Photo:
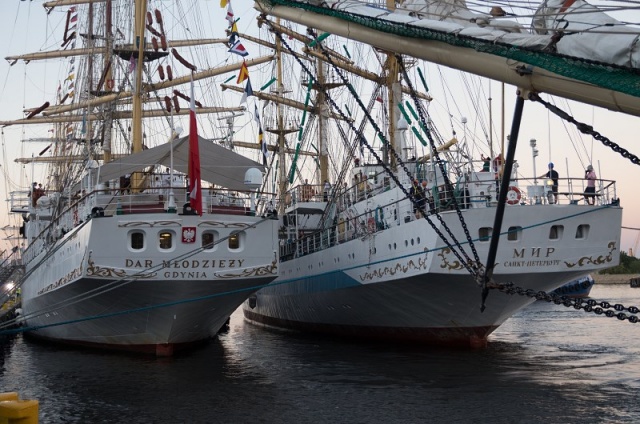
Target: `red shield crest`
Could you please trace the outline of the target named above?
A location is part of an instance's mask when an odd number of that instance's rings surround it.
[[[182,227],[182,242],[185,243],[194,243],[196,240],[196,227]]]

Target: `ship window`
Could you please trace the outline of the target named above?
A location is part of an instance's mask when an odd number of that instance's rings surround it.
[[[134,232],[130,234],[130,245],[132,249],[136,250],[140,250],[144,249],[144,233],[140,232]]]
[[[492,227],[483,227],[479,229],[479,241],[489,241],[491,236],[492,231]]]
[[[522,231],[522,227],[518,226],[512,226],[514,227],[509,227],[508,231],[507,238],[510,241],[516,241],[520,239]]]
[[[228,246],[230,250],[236,250],[240,248],[240,239],[241,233],[234,233],[236,234],[231,235],[228,240]]]
[[[166,231],[165,232],[161,232],[159,235],[159,245],[160,249],[166,249],[164,250],[171,249],[173,246],[173,236],[172,232]]]
[[[560,239],[562,238],[564,227],[563,225],[553,225],[550,229],[549,235],[549,239],[555,240]]]
[[[577,227],[576,234],[576,239],[586,239],[588,236],[590,228],[590,225],[586,224],[582,224]]]
[[[208,250],[212,249],[215,247],[214,243],[216,238],[214,232],[209,231],[205,231],[202,235],[202,247]]]

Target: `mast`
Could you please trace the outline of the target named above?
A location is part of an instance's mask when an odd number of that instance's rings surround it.
[[[133,92],[132,140],[132,153],[137,153],[142,151],[142,96],[143,92],[142,87],[142,70],[144,62],[145,32],[145,20],[147,8],[147,0],[135,0],[134,25],[134,47],[137,47],[137,60],[135,72],[135,86]]]
[[[493,129],[492,108],[492,101],[491,94],[490,86],[491,88],[491,84],[489,81],[489,96],[488,100],[489,114],[489,149],[490,151],[489,156],[492,161],[494,158],[493,142],[492,135]]]
[[[279,165],[278,188],[278,195],[283,196],[286,191],[288,179],[287,175],[285,143],[285,134],[293,131],[286,131],[284,127],[283,105],[278,102],[276,110],[277,128],[268,132],[275,132],[278,137],[278,161]],[[280,38],[276,36],[276,55],[277,87],[279,97],[283,97],[284,93],[282,66],[282,44]],[[284,214],[285,202],[278,202],[279,206],[279,214]],[[276,23],[281,23],[278,17]]]
[[[325,71],[326,63],[321,58],[317,58],[317,80],[316,105],[318,105],[318,149],[320,174],[318,183],[322,185],[329,179],[328,172],[328,148],[327,143],[328,123],[327,121],[328,107],[326,103],[325,88]],[[321,48],[317,44],[316,49]]]
[[[134,50],[137,46],[137,57],[133,92],[132,125],[132,153],[137,153],[142,151],[142,140],[143,136],[142,125],[142,98],[143,94],[142,79],[142,72],[144,64],[145,34],[145,23],[147,7],[147,0],[135,0],[134,25]],[[132,192],[137,192],[142,184],[142,175],[137,172],[131,175],[130,183]]]
[[[89,51],[87,75],[87,88],[86,86],[87,99],[90,99],[92,95],[93,85],[93,50],[94,44],[93,21],[94,6],[93,3],[89,3],[88,8],[88,26],[87,43]],[[92,125],[92,121],[89,117],[91,113],[91,108],[89,105],[86,110],[86,126],[84,129],[85,147],[90,158],[92,157],[92,136],[93,132]]]
[[[106,84],[106,92],[112,92],[114,87],[114,80],[112,68],[112,53],[113,45],[112,22],[112,0],[107,0],[105,6],[105,32],[106,44],[105,61],[106,71],[104,80]],[[111,103],[105,112],[103,146],[103,156],[105,162],[110,162],[112,159],[112,148],[111,144],[112,136],[112,131],[113,109],[116,103]]]
[[[397,162],[395,156],[389,156],[389,147],[396,149],[396,116],[400,116],[397,110],[397,103],[402,99],[397,98],[396,94],[399,90],[396,89],[396,83],[398,86],[399,76],[399,65],[398,58],[393,51],[388,51],[385,66],[387,72],[385,84],[387,88],[388,96],[388,111],[389,115],[388,130],[388,134],[389,146],[383,146],[383,158],[384,162],[389,164],[392,170],[396,170]],[[386,0],[386,5],[388,9],[392,11],[396,9],[395,0]]]

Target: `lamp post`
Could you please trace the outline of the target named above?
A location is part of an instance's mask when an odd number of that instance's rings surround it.
[[[531,140],[530,138],[530,145],[532,149],[533,170],[534,176],[534,185],[537,185],[536,161],[535,157],[536,158],[538,155],[538,151],[536,147],[536,139],[532,138]]]

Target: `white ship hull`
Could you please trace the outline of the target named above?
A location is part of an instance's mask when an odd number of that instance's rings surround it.
[[[116,215],[94,218],[72,230],[26,265],[26,277],[22,285],[23,311],[28,332],[37,337],[73,344],[152,353],[159,355],[170,355],[176,350],[208,339],[216,334],[230,315],[250,294],[276,277],[277,221],[253,216],[215,214],[195,215],[155,214]],[[223,239],[233,231],[240,230],[240,249],[229,249],[225,240],[210,249],[201,250],[202,231],[215,231],[218,238]],[[161,251],[157,246],[158,233],[171,231],[177,236],[172,249]],[[137,250],[130,247],[130,234],[133,230],[146,234],[145,248]],[[197,229],[193,242],[185,243],[180,241],[180,230],[185,227]]]
[[[509,295],[493,289],[489,294],[484,312],[480,311],[481,291],[477,283],[442,244],[425,220],[417,220],[392,227],[281,263],[280,276],[276,281],[253,296],[243,306],[245,317],[250,321],[267,326],[381,340],[397,340],[432,344],[478,346],[485,344],[490,333],[517,311],[535,300],[527,296]],[[521,288],[549,292],[569,280],[617,263],[622,209],[616,206],[600,209],[584,206],[532,205],[507,208],[502,228],[523,227],[522,234],[517,241],[506,240],[506,235],[501,236],[493,280],[498,283],[513,283]],[[464,218],[472,235],[478,235],[478,227],[492,227],[495,208],[463,210]],[[475,243],[481,260],[486,260],[489,241],[480,242],[476,238]],[[562,226],[565,234],[558,240],[549,240],[550,229],[553,225]],[[589,225],[587,237],[575,239],[576,229],[579,225]],[[453,228],[457,217],[455,212],[444,212],[443,219]],[[460,241],[465,239],[458,229],[456,235]]]

